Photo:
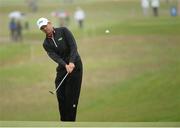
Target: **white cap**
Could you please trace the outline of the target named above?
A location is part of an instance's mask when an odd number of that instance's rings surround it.
[[[39,29],[44,25],[47,25],[49,21],[48,19],[42,17],[37,20],[37,25]]]

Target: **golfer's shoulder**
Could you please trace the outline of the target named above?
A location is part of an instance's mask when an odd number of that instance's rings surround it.
[[[61,32],[65,32],[70,30],[66,27],[58,27],[60,28],[56,28],[55,30]]]
[[[48,44],[48,39],[46,37],[43,42],[43,46],[44,48],[48,48],[49,47]]]

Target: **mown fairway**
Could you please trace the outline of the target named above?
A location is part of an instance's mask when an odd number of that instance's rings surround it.
[[[51,12],[60,8],[68,10],[71,15],[71,22],[69,29],[73,32],[78,44],[78,49],[84,64],[84,74],[82,87],[77,117],[77,121],[98,122],[130,122],[134,121],[143,122],[167,122],[180,121],[180,56],[180,17],[170,17],[168,5],[164,2],[161,3],[160,17],[154,18],[151,13],[148,17],[142,17],[139,0],[80,0],[76,3],[72,4],[62,4],[56,0],[46,0],[41,4],[37,13],[29,13],[26,5],[23,0],[0,0],[0,18],[1,22],[0,35],[0,120],[17,121],[58,121],[59,117],[56,98],[47,91],[54,89],[54,81],[56,64],[48,58],[42,47],[43,35],[37,28],[36,21],[39,17],[47,17],[53,21],[56,26],[58,21],[50,15]],[[8,21],[8,13],[14,10],[19,10],[27,13],[27,18],[30,22],[30,30],[23,31],[24,37],[23,42],[14,43],[9,40]],[[73,20],[73,13],[78,5],[85,10],[87,17],[85,24],[84,30],[79,30]],[[106,29],[110,30],[109,34],[104,33]]]

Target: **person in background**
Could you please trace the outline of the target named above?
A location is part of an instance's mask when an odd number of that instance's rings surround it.
[[[159,17],[159,10],[160,4],[159,0],[151,0],[151,6],[153,10],[153,15],[157,17],[158,15]]]
[[[9,24],[10,35],[12,40],[12,41],[16,41],[17,40],[16,36],[16,32],[17,26],[16,22],[14,18],[12,18]]]
[[[59,19],[60,23],[60,27],[68,26],[69,24],[70,18],[69,17],[69,13],[66,11],[60,11],[58,14]]]
[[[22,41],[23,37],[22,39],[22,26],[20,21],[17,21],[17,29],[16,27],[17,39],[18,41]]]
[[[74,15],[75,20],[79,23],[78,24],[79,28],[83,28],[84,24],[85,15],[84,11],[80,8],[78,7]]]
[[[149,5],[149,0],[141,0],[141,6],[143,11],[143,15],[146,16],[148,15]]]

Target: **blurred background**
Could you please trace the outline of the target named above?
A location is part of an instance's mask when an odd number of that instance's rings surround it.
[[[44,39],[44,34],[38,30],[36,23],[37,19],[41,17],[46,17],[53,23],[55,27],[65,26],[69,28],[75,36],[80,54],[84,64],[84,73],[81,93],[80,97],[77,117],[77,121],[96,122],[174,122],[180,121],[180,78],[180,19],[180,0],[83,0],[0,0],[0,121],[59,121],[59,116],[57,102],[55,97],[51,95],[48,91],[54,89],[54,84],[56,63],[51,61],[42,47],[42,43]]]

